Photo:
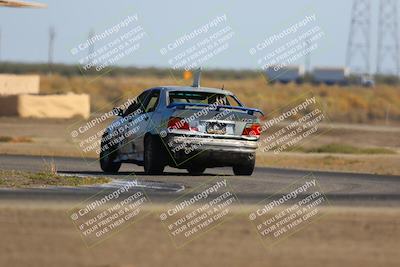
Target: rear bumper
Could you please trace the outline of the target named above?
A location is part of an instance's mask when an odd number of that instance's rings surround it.
[[[200,150],[228,152],[249,153],[254,153],[257,148],[257,140],[254,139],[252,140],[220,138],[214,138],[207,136],[198,137],[196,136],[170,135],[167,139],[167,143],[168,147],[171,151],[176,152],[180,150]]]
[[[172,165],[180,165],[184,168],[188,165],[201,164],[207,167],[233,166],[254,158],[257,147],[257,140],[230,139],[222,138],[217,138],[186,136],[173,135],[167,137],[167,144],[170,154],[173,158],[173,162]]]

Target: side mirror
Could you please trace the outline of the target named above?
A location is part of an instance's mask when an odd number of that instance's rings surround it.
[[[119,116],[122,117],[124,112],[123,111],[121,108],[115,108],[114,107],[113,112],[115,116]]]

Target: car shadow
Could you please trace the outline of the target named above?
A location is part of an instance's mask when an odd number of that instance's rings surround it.
[[[57,171],[62,174],[74,175],[92,175],[97,176],[102,175],[123,176],[148,176],[152,177],[157,176],[186,176],[190,177],[203,176],[215,177],[216,176],[233,176],[229,174],[221,174],[207,173],[207,172],[200,175],[192,175],[188,173],[180,172],[165,172],[162,174],[156,175],[152,175],[146,174],[142,171],[136,172],[125,172],[111,173],[107,173],[100,171]]]

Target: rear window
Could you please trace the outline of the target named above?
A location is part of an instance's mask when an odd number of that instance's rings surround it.
[[[236,106],[242,106],[235,98],[230,95],[220,94],[205,92],[178,91],[173,91],[169,93],[169,104],[178,103],[185,103],[208,104],[213,104],[218,102],[220,106],[221,105]]]

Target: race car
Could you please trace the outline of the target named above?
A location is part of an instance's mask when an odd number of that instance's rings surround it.
[[[100,152],[100,165],[103,172],[114,173],[118,172],[122,163],[132,163],[143,166],[146,174],[162,174],[166,166],[187,170],[191,175],[201,175],[207,168],[220,167],[232,167],[235,175],[252,175],[255,163],[257,145],[260,135],[260,126],[259,115],[263,113],[259,109],[245,107],[234,94],[227,90],[200,86],[200,71],[195,76],[193,86],[161,86],[149,89],[140,94],[132,104],[124,110],[115,107],[114,112],[119,117],[107,127],[102,137]]]

